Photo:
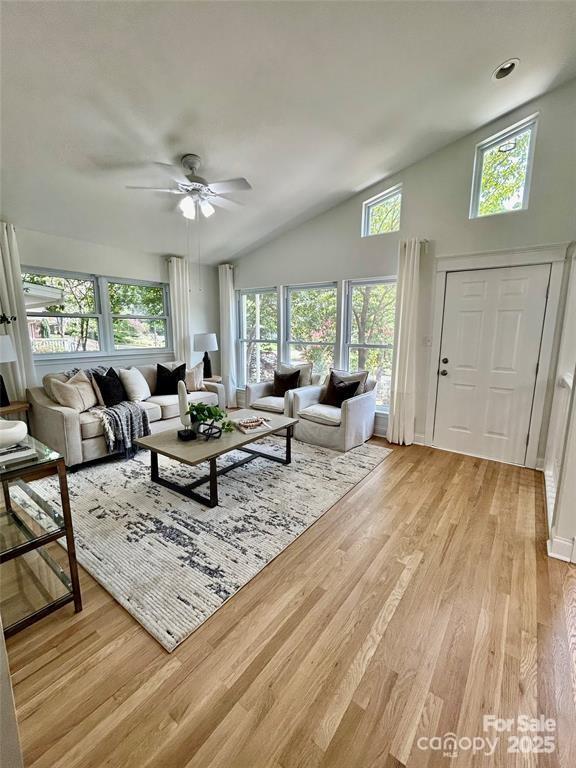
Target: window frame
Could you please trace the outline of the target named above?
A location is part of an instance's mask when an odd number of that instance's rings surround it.
[[[290,349],[290,345],[303,345],[322,347],[333,347],[334,351],[334,359],[335,365],[337,365],[340,346],[339,319],[340,315],[338,281],[328,281],[327,282],[300,284],[293,284],[284,286],[284,332],[282,357],[288,364],[291,360]],[[316,289],[334,290],[336,294],[336,312],[335,319],[336,329],[334,342],[312,342],[304,340],[291,339],[290,334],[290,319],[291,313],[290,298],[292,293],[305,290],[318,290]]]
[[[382,235],[393,234],[400,231],[401,226],[403,191],[403,185],[401,182],[393,186],[362,202],[361,237],[373,237]],[[398,227],[397,229],[376,233],[370,233],[370,212],[372,208],[388,199],[397,195],[400,194],[400,213]]]
[[[491,136],[476,144],[474,157],[469,215],[469,220],[484,219],[505,214],[515,213],[528,210],[535,148],[539,117],[539,113],[535,113]],[[531,129],[522,202],[521,207],[483,215],[479,215],[480,195],[482,180],[484,154],[495,146],[503,143],[507,140],[513,139],[528,128]]]
[[[21,274],[26,273],[93,281],[96,313],[50,313],[27,310],[25,316],[34,318],[61,317],[97,318],[100,347],[97,351],[84,351],[41,353],[33,353],[34,361],[38,362],[58,359],[69,360],[81,358],[98,358],[157,355],[158,353],[173,354],[173,344],[169,284],[164,282],[127,278],[122,278],[58,269],[21,265]],[[164,316],[116,316],[110,311],[108,283],[119,283],[163,288]],[[133,347],[117,350],[114,345],[112,320],[116,317],[124,318],[166,320],[166,347]]]
[[[109,324],[110,341],[112,350],[115,354],[140,352],[142,350],[153,353],[163,352],[172,347],[170,335],[171,319],[169,297],[169,286],[165,283],[127,278],[117,278],[106,276],[98,277],[102,282],[101,292],[103,299],[103,305],[107,307],[106,320]],[[109,284],[118,284],[151,287],[163,289],[163,298],[164,314],[158,315],[120,314],[111,312],[109,289]],[[116,319],[127,320],[134,319],[139,320],[164,321],[166,325],[166,347],[126,347],[119,350],[114,343],[114,323]]]
[[[342,345],[343,353],[343,370],[349,370],[350,354],[350,349],[388,349],[392,350],[392,361],[395,353],[396,328],[393,341],[389,344],[359,344],[351,341],[352,335],[352,319],[353,315],[352,306],[353,288],[360,286],[364,286],[386,284],[397,284],[397,276],[388,276],[384,277],[361,279],[351,279],[346,281],[344,300],[344,318],[343,341]],[[380,404],[375,407],[377,411],[383,413],[389,413],[389,405]]]
[[[280,362],[281,354],[280,311],[280,291],[277,285],[263,288],[240,289],[236,290],[236,324],[237,330],[236,337],[236,363],[237,385],[238,388],[244,389],[249,382],[246,381],[246,367],[243,363],[242,350],[242,345],[248,342],[257,343],[276,344],[278,362]],[[242,297],[248,295],[262,294],[264,293],[274,293],[276,296],[276,305],[277,309],[276,316],[276,339],[247,339],[244,333],[242,303]]]

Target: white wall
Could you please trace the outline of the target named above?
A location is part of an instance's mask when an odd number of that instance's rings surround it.
[[[353,197],[344,203],[286,233],[236,261],[235,280],[237,288],[260,287],[284,284],[392,275],[396,274],[398,239],[414,236],[430,239],[430,246],[422,262],[420,306],[420,345],[418,359],[418,400],[416,420],[416,433],[424,434],[430,348],[424,346],[424,337],[431,333],[431,311],[435,257],[564,242],[576,239],[576,185],[573,177],[576,164],[576,84],[574,80],[452,144]],[[529,210],[471,220],[468,217],[475,145],[480,141],[538,110],[540,114],[535,151]],[[400,182],[404,185],[400,232],[365,238],[360,238],[361,208],[364,200]]]
[[[167,260],[163,255],[151,253],[130,251],[25,229],[17,228],[17,235],[21,264],[27,267],[40,267],[92,273],[115,277],[168,282]],[[197,292],[190,307],[190,312],[195,332],[219,331],[218,292],[217,267],[203,266]],[[40,377],[47,372],[73,366],[69,361],[65,366],[61,361],[45,359],[36,363]],[[96,364],[115,365],[119,359],[110,357],[83,358],[85,366]],[[130,354],[125,357],[132,366],[151,361],[145,354]],[[160,361],[173,359],[173,354],[155,353],[154,359]],[[212,353],[214,369],[219,370],[219,353]],[[195,358],[200,361],[202,354],[196,353]]]

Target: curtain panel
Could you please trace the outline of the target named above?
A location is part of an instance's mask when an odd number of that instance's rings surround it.
[[[0,239],[0,254],[1,270],[0,291],[0,314],[9,317],[15,316],[17,320],[0,325],[0,333],[11,336],[17,358],[15,362],[2,364],[2,371],[9,395],[13,399],[26,400],[26,389],[37,384],[33,359],[32,348],[28,330],[20,261],[15,230],[13,225],[1,222]]]
[[[229,264],[219,265],[220,328],[221,366],[222,382],[226,390],[227,402],[230,407],[236,406],[236,391],[237,387],[236,374],[236,309],[234,287],[234,273],[233,266]]]
[[[192,364],[193,338],[190,319],[190,308],[192,301],[192,281],[190,264],[183,258],[171,256],[168,260],[171,308],[174,348],[176,360],[185,361],[188,367]]]
[[[415,239],[400,241],[396,307],[395,341],[387,435],[388,442],[408,445],[414,443],[415,427],[415,407],[417,330],[418,316],[420,255],[423,240]]]

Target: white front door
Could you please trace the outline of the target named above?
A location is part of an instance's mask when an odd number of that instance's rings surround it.
[[[447,274],[439,370],[434,438],[433,444],[441,448],[524,465],[550,273],[550,265],[530,266],[455,272]]]

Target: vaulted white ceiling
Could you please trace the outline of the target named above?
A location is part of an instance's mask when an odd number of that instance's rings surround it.
[[[236,212],[220,211],[200,226],[203,258],[214,263],[235,256],[549,89],[576,74],[575,3],[564,2],[19,2],[3,3],[2,38],[2,217],[23,227],[120,247],[163,253],[186,253],[185,221],[174,209],[174,197],[124,190],[124,184],[165,185],[166,177],[149,161],[170,161],[186,152],[199,153],[205,161],[201,173],[211,180],[246,175],[254,191],[238,197],[246,206]],[[520,57],[521,65],[511,78],[495,83],[490,78],[494,68],[509,57]]]

